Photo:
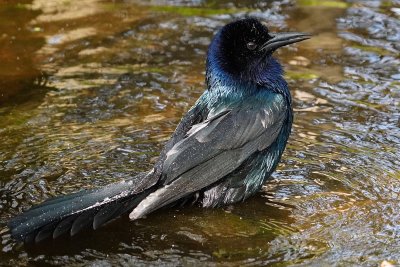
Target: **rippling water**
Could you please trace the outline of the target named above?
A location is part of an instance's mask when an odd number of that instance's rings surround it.
[[[400,1],[359,0],[339,1],[288,0],[271,2],[251,1],[242,4],[226,1],[111,1],[89,0],[71,1],[21,0],[0,3],[0,79],[0,209],[1,265],[97,265],[106,266],[175,265],[325,266],[376,266],[385,261],[400,265],[400,171],[399,167],[400,147]],[[315,36],[309,41],[280,50],[276,55],[284,65],[294,100],[295,126],[281,164],[262,192],[244,203],[223,209],[206,210],[194,207],[158,212],[143,220],[132,222],[124,219],[81,237],[50,242],[34,247],[21,246],[10,239],[4,223],[12,216],[52,196],[110,183],[150,168],[163,145],[182,116],[202,92],[204,87],[204,62],[207,46],[217,29],[228,22],[246,15],[258,17],[276,31],[294,30],[312,32]]]

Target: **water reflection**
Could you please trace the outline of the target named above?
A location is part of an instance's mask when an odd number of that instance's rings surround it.
[[[292,30],[307,31],[316,35],[311,41],[281,50],[278,56],[286,68],[286,75],[292,89],[295,107],[295,125],[283,162],[261,194],[241,204],[223,209],[209,210],[189,208],[159,212],[137,222],[129,222],[126,218],[81,238],[66,239],[59,243],[49,243],[34,247],[20,247],[11,240],[2,222],[0,230],[2,240],[0,260],[11,264],[88,265],[208,265],[223,264],[320,266],[325,265],[377,265],[386,260],[397,263],[400,236],[398,222],[400,134],[399,129],[399,38],[398,1],[254,1],[236,4],[230,1],[150,1],[37,1],[1,5],[1,19],[18,16],[15,26],[3,26],[7,36],[16,36],[15,41],[23,51],[11,46],[8,54],[21,55],[26,64],[12,63],[29,75],[14,79],[19,83],[33,80],[36,69],[49,74],[48,87],[34,98],[0,108],[0,217],[3,221],[31,205],[54,195],[112,182],[150,168],[163,144],[181,117],[203,90],[204,60],[207,46],[216,29],[232,19],[250,14],[266,21],[273,30]],[[18,73],[3,66],[0,75]],[[10,91],[17,97],[26,94],[16,90]],[[24,88],[31,89],[30,82]]]
[[[38,33],[39,29],[29,26],[28,23],[40,14],[39,10],[36,11],[26,8],[30,1],[25,1],[25,3],[21,3],[17,5],[14,3],[4,3],[0,4],[0,47],[1,51],[0,56],[1,65],[0,66],[0,103],[4,104],[7,100],[10,101],[15,97],[22,100],[27,98],[26,94],[32,95],[31,90],[39,90],[40,85],[45,84],[45,75],[39,71],[35,65],[35,52],[40,49],[44,41]]]

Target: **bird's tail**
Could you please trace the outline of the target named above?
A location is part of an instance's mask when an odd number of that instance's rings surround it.
[[[95,229],[129,211],[136,207],[152,190],[140,185],[142,181],[146,180],[146,174],[140,174],[130,180],[112,184],[97,189],[85,190],[75,193],[50,199],[38,205],[10,220],[8,224],[12,237],[18,240],[26,243],[39,242],[50,237],[56,238],[64,234],[68,233],[72,236],[84,229],[91,228]]]

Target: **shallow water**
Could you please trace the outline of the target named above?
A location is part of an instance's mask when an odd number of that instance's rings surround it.
[[[0,3],[0,79],[0,226],[1,240],[0,265],[50,265],[98,266],[184,265],[315,266],[376,266],[384,261],[400,265],[400,172],[398,160],[400,156],[400,1],[337,1],[289,0],[270,2],[246,1],[245,5],[226,1],[154,1],[143,3],[139,1],[61,0],[19,0]],[[33,247],[24,247],[11,240],[4,221],[34,204],[53,196],[109,183],[149,169],[182,115],[193,104],[204,88],[204,62],[207,46],[217,29],[231,20],[246,15],[258,16],[274,30],[291,30],[312,32],[315,36],[310,40],[281,50],[275,54],[285,67],[287,79],[291,86],[295,111],[294,129],[281,164],[261,193],[243,203],[224,209],[205,210],[195,207],[161,211],[135,223],[124,219],[77,238],[67,238]]]

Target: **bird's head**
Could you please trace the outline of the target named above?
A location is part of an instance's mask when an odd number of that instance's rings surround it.
[[[261,71],[265,71],[273,60],[271,56],[277,48],[310,38],[310,34],[293,32],[291,33],[270,33],[267,27],[254,18],[244,18],[230,23],[223,27],[214,39],[210,47],[209,54],[209,61],[217,61],[222,70],[241,79],[250,79]]]

